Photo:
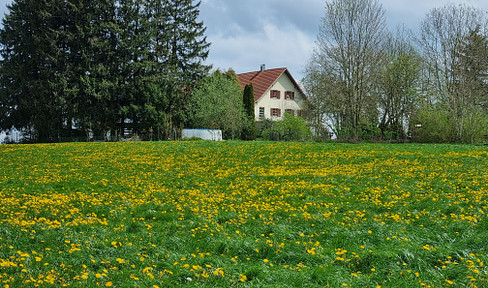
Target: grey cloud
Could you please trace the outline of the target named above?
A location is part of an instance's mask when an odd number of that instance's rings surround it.
[[[321,4],[324,0],[310,0],[306,1],[286,0],[270,0],[266,1],[260,0],[249,0],[245,1],[237,0],[208,0],[201,3],[201,16],[210,32],[215,33],[231,35],[236,28],[241,31],[253,33],[262,30],[265,23],[272,23],[285,29],[289,29],[294,26],[307,33],[315,34],[318,28],[322,11],[325,4]]]

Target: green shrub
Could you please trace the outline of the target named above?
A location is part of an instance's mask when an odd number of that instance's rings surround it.
[[[277,140],[292,141],[306,141],[312,139],[312,134],[306,120],[298,116],[296,116],[286,113],[284,116],[283,120],[278,121],[274,122],[268,119],[261,122],[260,127],[260,136],[265,140],[279,141]]]
[[[449,120],[449,115],[448,111],[437,105],[422,108],[417,111],[412,119],[411,123],[412,137],[413,141],[425,143],[445,143],[450,141],[452,133],[451,126]]]
[[[459,139],[464,143],[478,143],[486,141],[486,135],[488,135],[488,116],[485,111],[475,110],[468,113],[465,117],[464,122],[462,126],[462,139]]]

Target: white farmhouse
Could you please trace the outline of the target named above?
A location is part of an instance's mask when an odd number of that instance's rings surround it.
[[[306,96],[287,68],[270,69],[266,70],[263,65],[260,71],[245,73],[237,75],[240,84],[243,88],[248,84],[253,84],[255,105],[255,111],[256,121],[267,119],[276,120],[282,120],[284,113],[289,113],[293,115],[302,116],[305,106]]]

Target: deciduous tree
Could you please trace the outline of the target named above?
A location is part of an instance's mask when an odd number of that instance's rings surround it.
[[[379,126],[383,135],[383,139],[394,140],[398,141],[406,139],[409,126],[410,118],[419,100],[418,82],[420,81],[420,73],[421,57],[415,50],[408,38],[405,30],[400,29],[395,37],[389,41],[388,48],[385,52],[386,56],[385,66],[378,85],[379,97],[380,122]]]
[[[192,94],[192,100],[189,107],[189,114],[192,115],[192,126],[195,128],[202,128],[221,129],[226,139],[235,139],[240,137],[243,126],[247,117],[245,113],[242,98],[243,93],[234,72],[223,73],[217,70],[210,76],[203,79],[199,86],[195,88]]]
[[[312,77],[321,81],[327,80],[327,84],[337,87],[329,89],[330,93],[324,93],[328,99],[328,105],[334,105],[331,108],[335,130],[345,137],[359,138],[360,132],[360,127],[365,124],[377,121],[378,115],[374,90],[375,82],[379,74],[381,65],[383,44],[386,28],[384,10],[377,0],[336,0],[327,2],[325,13],[321,23],[317,41],[318,47],[314,54],[312,62],[314,66]]]

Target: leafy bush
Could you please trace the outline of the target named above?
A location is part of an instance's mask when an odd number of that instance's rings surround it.
[[[271,140],[275,141],[279,140],[290,141],[306,141],[312,139],[312,134],[306,120],[300,117],[285,113],[283,120],[274,122],[270,120],[266,120],[262,122],[261,127],[261,137],[266,140]]]
[[[225,139],[238,139],[241,135],[243,125],[247,123],[242,100],[242,90],[234,73],[231,71],[224,73],[217,70],[210,76],[204,78],[198,87],[192,93],[192,100],[188,110],[191,120],[191,128],[200,128],[221,129]]]
[[[462,137],[461,141],[464,143],[478,143],[482,142],[486,140],[486,135],[488,135],[488,115],[483,111],[478,110],[474,110],[467,114],[462,127]]]
[[[422,108],[416,112],[411,123],[412,139],[417,142],[428,143],[444,143],[450,141],[452,133],[451,126],[449,120],[449,114],[447,110],[437,105]]]

